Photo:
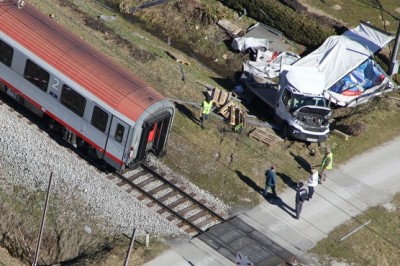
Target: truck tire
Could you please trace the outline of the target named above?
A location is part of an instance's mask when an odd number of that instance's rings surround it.
[[[289,134],[289,126],[286,122],[282,124],[281,129],[281,137],[286,140],[287,138],[288,140]]]

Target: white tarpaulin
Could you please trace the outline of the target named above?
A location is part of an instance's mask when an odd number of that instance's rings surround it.
[[[321,93],[321,94],[332,86],[368,59],[376,52],[388,44],[394,37],[387,33],[381,31],[366,23],[362,23],[357,27],[346,32],[340,36],[331,36],[317,49],[308,55],[300,59],[293,64],[293,66],[315,68],[320,72],[325,73],[325,84]],[[341,98],[345,106],[346,98]],[[288,76],[288,82],[291,83],[290,79]],[[309,81],[305,80],[306,85]]]
[[[258,80],[262,80],[267,79],[278,77],[280,73],[281,65],[289,65],[291,64],[300,58],[298,55],[291,52],[276,52],[274,53],[267,51],[262,54],[266,54],[269,52],[271,55],[271,57],[267,57],[263,59],[259,59],[258,61],[246,61],[243,65],[243,71],[247,73],[254,78],[258,78]],[[257,59],[259,54],[257,53]]]
[[[232,49],[242,52],[246,52],[246,50],[250,49],[254,52],[258,49],[263,48],[261,49],[268,50],[269,48],[269,41],[266,39],[257,38],[249,37],[240,37],[234,39],[231,45]]]
[[[320,95],[324,88],[326,80],[325,73],[321,72],[316,68],[305,67],[301,67],[292,65],[293,66],[282,66],[281,75],[285,76],[288,84],[285,86],[291,86],[295,90],[296,90],[300,93],[305,94],[316,95]]]

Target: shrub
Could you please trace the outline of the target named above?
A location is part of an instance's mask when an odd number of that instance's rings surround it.
[[[311,49],[319,47],[325,40],[328,37],[335,34],[333,27],[330,27],[311,19],[304,15],[299,13],[287,6],[275,0],[218,0],[233,9],[240,11],[244,8],[246,9],[249,17],[282,31],[286,37]]]

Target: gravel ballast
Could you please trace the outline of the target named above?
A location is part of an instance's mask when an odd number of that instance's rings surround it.
[[[34,192],[40,190],[46,192],[50,173],[53,172],[53,180],[51,193],[63,197],[65,205],[78,199],[82,204],[82,210],[71,208],[71,213],[64,214],[71,219],[79,219],[82,212],[92,216],[100,224],[96,226],[107,232],[121,233],[130,235],[133,227],[138,227],[138,236],[146,233],[168,235],[185,234],[181,230],[151,210],[126,191],[116,186],[114,182],[106,178],[107,173],[102,173],[67,148],[60,145],[48,136],[46,132],[40,131],[35,124],[28,123],[27,118],[18,118],[19,114],[11,109],[7,104],[1,104],[0,109],[0,121],[1,125],[0,134],[0,163],[3,170],[0,174],[2,186],[11,192],[13,187],[22,187],[27,191]],[[179,177],[184,184],[210,202],[213,207],[217,206],[223,213],[227,208],[223,203],[192,185],[183,177]],[[153,157],[150,162],[170,173],[172,172]]]

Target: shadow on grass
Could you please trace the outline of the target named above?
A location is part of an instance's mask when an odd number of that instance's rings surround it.
[[[235,171],[238,176],[244,183],[250,187],[256,192],[257,192],[263,195],[264,189],[257,185],[253,180],[246,176],[241,173],[241,171],[237,170],[235,170]]]
[[[298,169],[302,168],[308,172],[310,172],[312,166],[311,165],[307,160],[302,157],[298,155],[296,155],[291,152],[290,153],[290,154],[295,160],[299,165]]]
[[[292,178],[285,174],[280,172],[278,172],[277,175],[286,185],[294,190],[297,190],[297,182],[292,180]]]
[[[183,104],[175,103],[175,105],[179,112],[184,116],[188,118],[194,122],[195,123],[200,125],[200,120],[195,116],[191,110],[184,105]]]

